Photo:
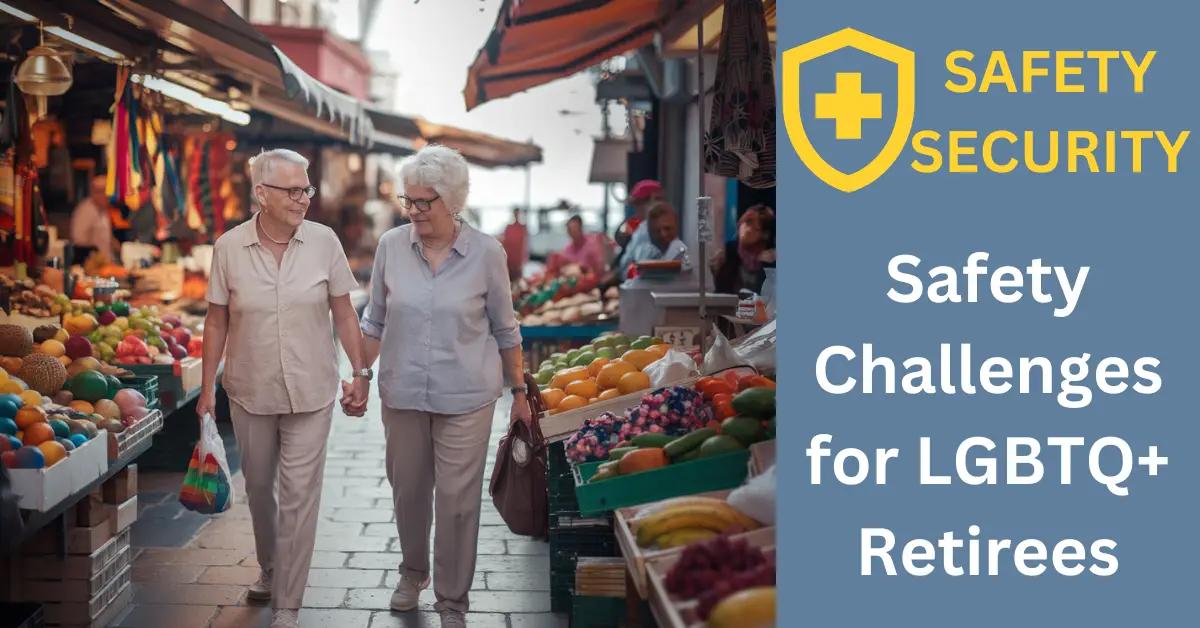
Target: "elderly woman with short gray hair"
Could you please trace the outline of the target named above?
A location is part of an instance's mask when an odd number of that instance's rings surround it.
[[[353,384],[347,383],[344,404],[357,407],[365,404],[370,374],[363,359],[361,331],[348,293],[357,286],[338,238],[328,227],[304,220],[315,190],[308,179],[306,158],[291,150],[277,149],[262,153],[251,161],[252,196],[258,211],[248,220],[218,238],[214,248],[207,298],[209,304],[204,333],[202,391],[196,408],[200,417],[214,410],[216,370],[224,355],[226,367],[223,378],[239,448],[261,576],[249,587],[248,598],[273,602],[272,628],[296,628],[314,548],[326,446],[338,386],[337,355],[329,325],[332,314],[338,336],[356,372]]]
[[[496,240],[476,230],[461,219],[469,188],[467,163],[454,149],[428,145],[402,163],[400,173],[405,190],[399,202],[410,211],[411,224],[395,228],[381,238],[374,262],[370,303],[362,320],[366,360],[380,358],[379,383],[385,428],[387,477],[393,488],[395,515],[403,556],[400,580],[391,599],[391,608],[402,612],[417,608],[420,592],[430,584],[429,538],[432,522],[436,521],[432,581],[443,626],[464,626],[470,588],[474,578],[484,469],[494,409],[506,378],[514,397],[511,420],[531,420],[524,386],[520,331],[514,315],[504,250]]]

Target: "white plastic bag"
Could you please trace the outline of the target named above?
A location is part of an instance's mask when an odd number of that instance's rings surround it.
[[[704,358],[703,373],[715,373],[722,370],[745,365],[726,337],[720,331],[714,324],[711,331],[712,343]]]
[[[732,349],[737,356],[738,364],[753,366],[761,372],[772,372],[776,370],[776,320],[771,320],[760,328],[734,342]]]
[[[180,491],[180,502],[188,509],[204,514],[215,514],[227,511],[234,503],[234,490],[232,484],[232,477],[223,441],[212,416],[206,413],[201,419],[201,436],[194,449],[187,473]]]
[[[694,360],[688,354],[673,348],[667,351],[663,358],[654,362],[643,371],[650,377],[652,387],[657,388],[673,384],[687,378],[700,375]]]
[[[760,475],[753,477],[743,486],[735,490],[728,496],[727,501],[731,506],[746,515],[765,525],[774,525],[775,521],[776,501],[776,468],[773,464],[769,469]]]

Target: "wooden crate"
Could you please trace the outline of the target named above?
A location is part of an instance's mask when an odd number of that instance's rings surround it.
[[[646,571],[649,593],[649,606],[660,628],[705,628],[706,622],[700,620],[696,614],[697,601],[677,598],[669,593],[665,585],[665,579],[670,570],[679,559],[681,552],[675,552],[650,558],[647,562]],[[769,556],[775,556],[776,549],[774,528],[765,528],[733,538],[745,538],[754,546],[760,547]]]
[[[666,549],[643,548],[638,545],[630,521],[639,510],[654,504],[645,504],[636,506],[614,510],[614,532],[630,577],[640,598],[646,599],[649,593],[646,569],[648,560],[681,553],[685,547]],[[774,537],[774,526],[733,535],[729,538],[761,538],[765,536]],[[733,491],[723,490],[701,493],[695,496],[725,498]]]

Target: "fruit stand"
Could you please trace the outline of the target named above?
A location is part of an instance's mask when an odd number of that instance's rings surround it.
[[[773,515],[754,514],[771,521],[761,521],[737,508],[767,460],[772,466],[775,428],[775,382],[749,367],[732,368],[706,377],[688,376],[654,388],[649,386],[606,400],[597,399],[576,408],[562,401],[593,383],[603,392],[611,390],[613,373],[602,371],[611,364],[627,362],[626,353],[595,368],[571,365],[601,358],[578,354],[554,358],[539,370],[543,401],[550,410],[539,420],[551,445],[548,454],[552,608],[582,618],[582,614],[607,612],[609,624],[642,625],[643,599],[660,626],[742,626],[735,619],[765,613],[774,585]],[[697,583],[672,572],[693,571],[707,560],[712,569],[741,569],[727,584],[706,588],[707,596],[695,592]],[[639,372],[656,372],[655,362],[683,355],[664,347],[662,357],[633,355],[632,360],[651,359]],[[626,586],[602,585],[615,577],[607,569],[619,559]],[[723,553],[746,557],[735,565],[714,564],[712,557]],[[621,337],[609,334],[590,343],[602,347]]]

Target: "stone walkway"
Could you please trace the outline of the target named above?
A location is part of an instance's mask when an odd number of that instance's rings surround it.
[[[353,419],[336,413],[328,450],[317,542],[300,622],[303,627],[374,628],[439,627],[432,591],[425,591],[418,611],[400,614],[387,610],[401,557],[384,465],[383,431],[376,398],[365,419]],[[114,628],[265,628],[269,624],[270,608],[247,603],[244,588],[258,577],[249,512],[243,500],[229,512],[208,520],[178,508],[175,496],[181,474],[144,474],[141,478],[141,520],[134,536],[138,551],[133,570],[135,603]],[[567,626],[566,617],[550,614],[548,544],[511,535],[485,493],[499,437],[506,429],[509,405],[504,399],[498,404],[493,439],[481,494],[483,509],[477,570],[467,624],[473,628],[558,628]],[[176,544],[169,539],[174,532],[186,535]],[[241,474],[234,478],[240,491]]]

